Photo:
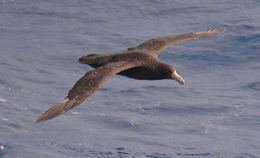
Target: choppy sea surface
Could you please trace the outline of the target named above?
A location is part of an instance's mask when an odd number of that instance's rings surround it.
[[[6,158],[168,158],[260,158],[260,152],[260,0],[198,0],[194,1],[182,0],[65,0],[0,0],[0,157]],[[139,81],[120,76],[114,76],[98,91],[78,107],[59,117],[40,124],[32,123],[40,114],[64,98],[69,90],[79,78],[92,68],[90,66],[78,64],[77,60],[80,56],[95,53],[105,54],[118,52],[137,45],[146,40],[157,36],[172,35],[205,30],[217,27],[225,28],[226,32],[211,38],[179,43],[167,49],[160,55],[160,59],[176,67],[178,72],[185,78],[187,84],[183,86],[172,80],[150,81]]]

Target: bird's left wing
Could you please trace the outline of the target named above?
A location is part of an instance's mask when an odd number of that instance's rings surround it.
[[[176,35],[171,36],[167,36],[155,38],[148,40],[141,44],[136,47],[130,48],[127,49],[130,50],[135,50],[135,49],[140,51],[145,52],[156,55],[159,55],[161,51],[170,46],[178,42],[181,42],[190,40],[194,40],[202,38],[206,38],[211,37],[225,31],[225,29],[221,28],[214,28],[216,29],[211,29],[204,31],[191,33]]]
[[[100,88],[101,88],[105,81],[111,77],[113,75],[127,69],[139,66],[143,63],[142,62],[131,60],[127,61],[123,61],[112,63],[110,63],[106,65],[93,70],[86,73],[82,78],[78,80],[74,86],[69,92],[67,97],[61,102],[55,105],[49,109],[44,113],[38,117],[38,119],[34,122],[38,123],[55,117],[64,113],[78,105],[82,103],[85,99],[91,95]]]

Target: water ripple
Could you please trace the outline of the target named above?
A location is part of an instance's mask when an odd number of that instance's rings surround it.
[[[260,91],[260,82],[254,82],[252,83],[251,83],[245,86],[245,88],[256,91]]]

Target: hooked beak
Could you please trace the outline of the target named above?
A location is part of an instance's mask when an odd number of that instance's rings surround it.
[[[183,85],[185,84],[185,81],[175,70],[172,74],[172,79],[176,80],[178,82]]]

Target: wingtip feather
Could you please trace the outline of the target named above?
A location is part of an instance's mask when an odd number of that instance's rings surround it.
[[[34,122],[35,123],[39,123],[50,119],[62,114],[66,112],[65,107],[67,104],[69,100],[70,99],[66,99],[61,102],[55,105],[49,109],[37,118]]]
[[[210,37],[217,34],[224,32],[226,29],[224,28],[215,28],[213,29],[209,29],[205,31],[197,32],[193,34],[202,35],[208,37]]]

